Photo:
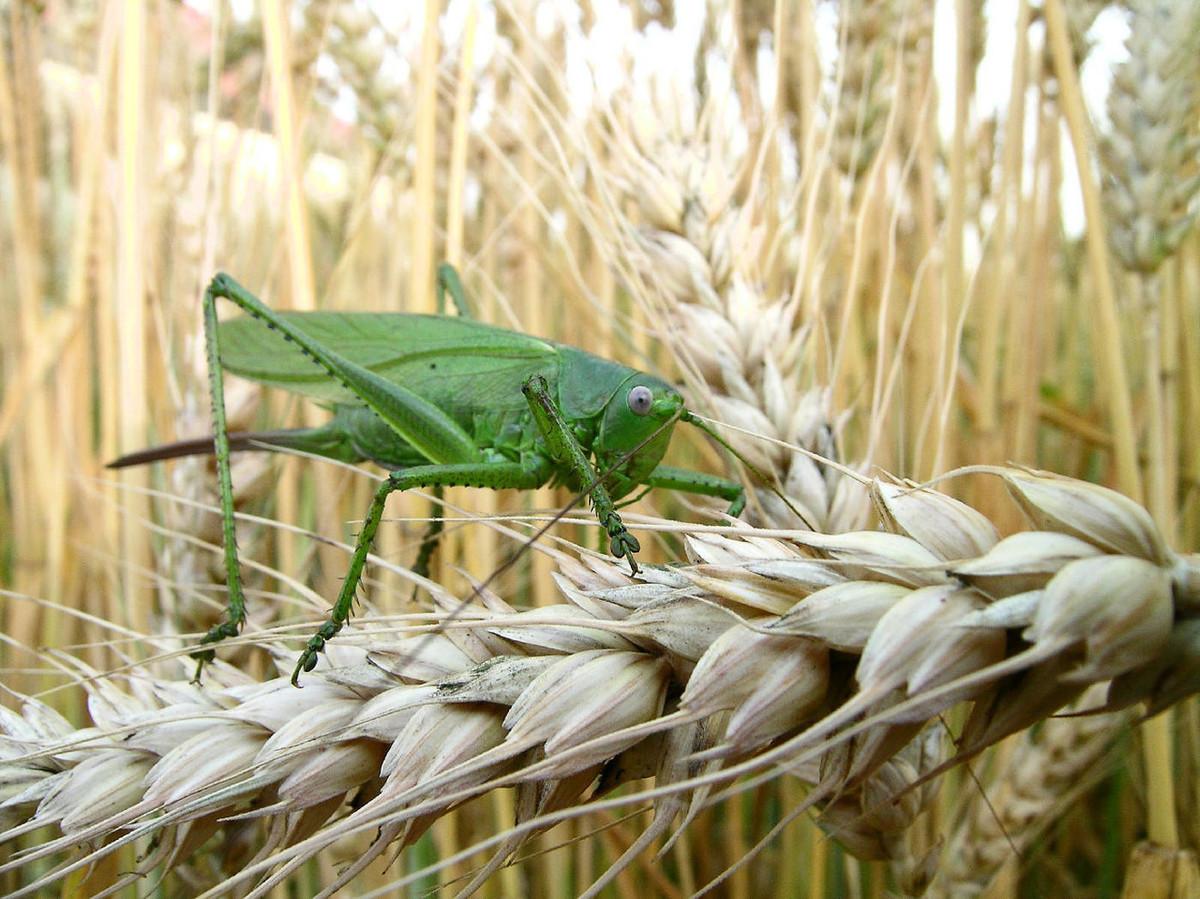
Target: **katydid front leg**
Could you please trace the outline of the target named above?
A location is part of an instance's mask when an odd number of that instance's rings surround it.
[[[537,489],[549,479],[551,468],[548,459],[532,454],[521,462],[487,462],[463,464],[417,466],[401,471],[391,472],[377,490],[356,542],[355,549],[338,598],[328,619],[308,642],[295,667],[291,682],[296,687],[301,673],[310,671],[316,666],[318,654],[323,651],[327,642],[339,632],[352,613],[354,600],[372,544],[382,518],[387,497],[392,493],[416,487],[458,486],[484,487],[495,489]]]
[[[647,487],[662,488],[725,499],[731,502],[726,514],[734,518],[738,517],[746,506],[746,496],[744,487],[738,482],[717,476],[670,466],[658,465],[646,480]]]
[[[590,497],[595,513],[610,539],[610,552],[614,557],[627,559],[634,575],[640,571],[633,554],[640,551],[640,543],[625,527],[608,492],[579,442],[569,428],[543,377],[534,376],[526,380],[522,388],[539,429],[553,459],[566,465],[571,469]]]

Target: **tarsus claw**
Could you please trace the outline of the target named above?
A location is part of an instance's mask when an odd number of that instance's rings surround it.
[[[238,636],[243,620],[233,620],[228,619],[211,627],[200,641],[200,646],[216,643],[225,639]],[[197,668],[192,683],[199,684],[204,665],[211,662],[215,659],[215,650],[211,649],[196,650],[189,655],[197,661]]]
[[[613,556],[618,558],[625,557],[631,566],[631,573],[635,575],[640,571],[633,555],[641,549],[639,541],[625,530],[623,525],[619,525],[619,530],[614,528],[615,533],[610,533],[610,551]]]

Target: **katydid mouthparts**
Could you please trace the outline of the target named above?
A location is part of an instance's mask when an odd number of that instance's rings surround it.
[[[572,347],[477,322],[468,316],[351,312],[276,312],[226,274],[217,274],[204,292],[203,309],[214,430],[213,437],[174,443],[123,456],[108,465],[117,468],[193,454],[215,453],[228,595],[226,618],[207,632],[201,646],[237,635],[245,623],[246,608],[235,541],[230,452],[237,450],[296,450],[346,462],[371,461],[387,469],[362,525],[341,590],[329,616],[301,653],[291,681],[315,667],[320,653],[350,617],[356,593],[389,493],[422,487],[464,486],[529,490],[559,484],[588,496],[614,556],[626,559],[636,575],[639,542],[624,526],[615,504],[639,487],[670,489],[726,499],[730,516],[737,516],[745,506],[745,490],[737,481],[661,464],[676,421],[689,422],[732,448],[686,409],[681,395],[663,380]],[[332,418],[320,427],[232,434],[226,429],[223,371],[311,398],[332,410]],[[467,307],[457,272],[446,264],[438,270],[439,307],[447,290],[463,314]],[[216,300],[228,300],[247,314],[218,323]],[[214,650],[199,650],[197,675]]]

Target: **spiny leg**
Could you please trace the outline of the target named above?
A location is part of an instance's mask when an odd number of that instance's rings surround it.
[[[201,645],[211,644],[237,635],[246,621],[245,600],[237,552],[233,494],[230,467],[230,447],[223,389],[223,375],[220,360],[214,282],[206,289],[203,300],[203,317],[214,436],[214,451],[217,472],[219,500],[222,518],[222,533],[228,598],[225,620],[211,628],[201,640]],[[195,681],[199,681],[204,664],[214,658],[215,652],[210,649],[192,653],[197,662]]]
[[[412,566],[412,571],[423,578],[428,578],[430,574],[432,559],[438,547],[438,540],[444,528],[444,507],[441,502],[443,498],[443,488],[439,486],[432,489],[433,500],[432,511],[433,516],[423,534],[418,554]],[[414,599],[418,589],[414,586]]]
[[[527,379],[522,388],[538,426],[552,457],[568,466],[588,493],[599,522],[610,538],[610,552],[614,557],[627,559],[634,575],[640,570],[633,555],[640,550],[640,543],[625,527],[608,492],[579,442],[568,426],[543,377],[535,376]]]
[[[437,311],[439,315],[445,314],[445,297],[448,293],[458,313],[462,317],[470,319],[474,318],[463,287],[458,271],[452,264],[444,262],[438,266],[436,287],[437,291]]]
[[[387,497],[392,493],[416,487],[447,486],[467,486],[497,489],[533,489],[545,483],[550,473],[549,461],[539,456],[529,456],[521,462],[489,462],[417,466],[390,474],[377,490],[358,536],[352,558],[338,597],[328,619],[308,642],[297,663],[292,678],[292,684],[298,686],[299,674],[313,670],[327,642],[339,632],[351,615],[355,596],[376,533],[381,522]]]
[[[645,482],[649,487],[662,488],[725,499],[731,502],[726,514],[736,518],[744,510],[746,503],[746,495],[744,487],[738,482],[716,476],[681,468],[660,465],[655,468]]]
[[[354,396],[356,401],[373,412],[402,439],[424,458],[439,464],[480,463],[484,456],[470,434],[443,410],[426,398],[330,349],[311,337],[293,322],[278,316],[253,295],[228,275],[222,273],[215,276],[209,290],[212,295],[228,299],[249,315],[277,333]]]
[[[412,567],[413,572],[426,578],[430,575],[432,561],[439,544],[439,539],[444,529],[444,521],[443,488],[439,486],[433,488],[433,518],[423,534],[418,554]],[[460,317],[472,319],[473,317],[458,271],[451,263],[443,262],[438,266],[436,285],[436,305],[438,315],[446,314],[446,299],[447,293]],[[413,596],[415,600],[419,588],[414,587]]]

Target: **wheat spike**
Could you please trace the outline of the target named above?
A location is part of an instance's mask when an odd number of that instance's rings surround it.
[[[157,835],[157,849],[138,870],[186,865],[196,827],[212,828],[250,808],[261,821],[255,862],[230,880],[267,885],[318,850],[352,834],[379,830],[369,857],[414,840],[442,813],[502,785],[538,786],[492,869],[548,823],[593,807],[616,787],[652,775],[658,789],[633,789],[609,801],[621,805],[654,797],[656,836],[716,797],[712,790],[767,776],[779,765],[808,781],[824,827],[860,858],[892,858],[913,885],[927,878],[930,856],[912,853],[908,832],[930,800],[930,781],[947,763],[937,717],[964,699],[975,703],[953,763],[1050,714],[1092,686],[1116,677],[1104,709],[1179,698],[1193,689],[1197,559],[1166,550],[1138,506],[1089,484],[1027,471],[1000,469],[1044,531],[1030,530],[1028,550],[1041,582],[1022,617],[988,617],[992,607],[1030,592],[1029,572],[1014,558],[1015,576],[970,574],[1001,547],[968,508],[930,490],[874,483],[875,495],[889,497],[889,531],[834,536],[746,529],[690,536],[691,566],[652,570],[636,582],[606,558],[563,559],[557,576],[565,603],[516,614],[494,598],[488,610],[456,614],[443,631],[392,638],[370,617],[332,647],[324,665],[297,692],[283,675],[260,683],[219,664],[203,688],[137,667],[122,681],[79,668],[93,725],[78,731],[40,701],[27,697],[19,713],[5,713],[0,773],[6,841],[51,824],[62,836],[18,852],[5,868],[58,856],[83,842],[97,848],[24,887],[30,893],[130,841]],[[981,557],[944,559],[922,545],[919,535],[945,556],[947,523],[957,520]],[[1032,551],[1057,533],[1093,548],[1080,557]],[[929,515],[912,514],[922,504],[946,523],[928,533]],[[833,650],[858,662],[830,666]],[[1063,510],[1094,509],[1073,522]],[[813,568],[827,570],[829,585],[813,578]]]

